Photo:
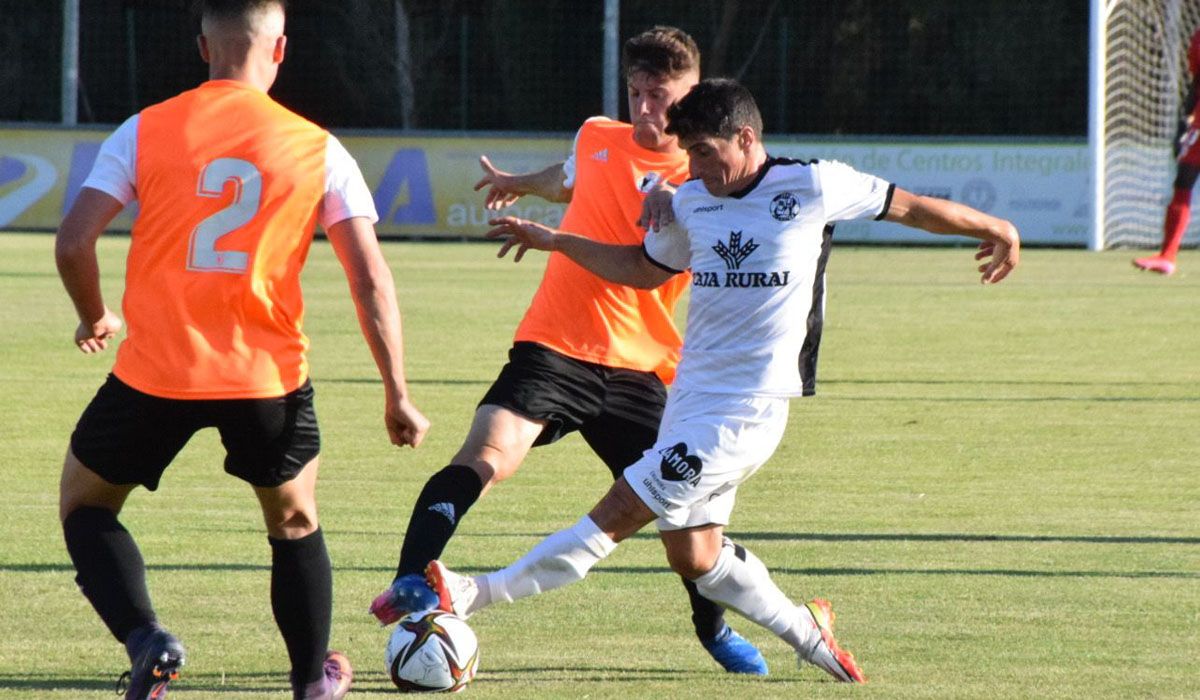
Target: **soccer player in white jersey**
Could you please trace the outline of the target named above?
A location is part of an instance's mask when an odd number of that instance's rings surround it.
[[[701,594],[769,629],[795,649],[800,660],[817,666],[841,682],[866,682],[851,653],[841,649],[833,636],[831,604],[819,598],[797,606],[776,585],[759,559],[735,557],[723,539],[738,487],[771,456],[785,431],[790,397],[812,393],[823,306],[824,272],[834,222],[871,217],[940,233],[965,235],[982,240],[977,257],[983,283],[999,282],[1019,263],[1019,236],[1013,224],[953,202],[918,196],[837,162],[800,162],[768,157],[762,141],[762,118],[749,92],[733,80],[705,80],[668,111],[669,127],[689,154],[692,178],[674,194],[674,224],[649,233],[641,246],[614,246],[509,217],[497,219],[489,237],[506,239],[498,254],[502,257],[515,246],[518,261],[528,249],[559,251],[602,277],[631,286],[651,288],[690,268],[693,280],[682,359],[655,445],[627,470],[589,514],[571,527],[549,536],[518,561],[503,570],[473,578],[457,575],[435,560],[426,572],[445,609],[467,616],[494,602],[508,602],[577,581],[620,542],[655,520],[672,570],[695,582]]]

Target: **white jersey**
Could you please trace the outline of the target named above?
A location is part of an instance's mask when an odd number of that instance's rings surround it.
[[[374,224],[378,219],[373,197],[354,158],[333,135],[329,134],[327,138],[325,164],[325,193],[318,210],[318,222],[326,229],[339,222],[354,217],[366,217]],[[126,205],[137,198],[135,187],[135,172],[137,157],[137,134],[139,114],[128,119],[104,141],[91,171],[83,186],[102,191]]]
[[[754,182],[745,189],[725,197],[713,197],[698,179],[683,184],[673,198],[676,224],[646,235],[643,248],[650,261],[672,271],[692,270],[693,278],[684,343],[675,388],[698,391],[766,396],[811,395],[815,390],[815,371],[824,313],[825,270],[834,222],[869,217],[881,219],[887,212],[895,186],[836,161],[808,162],[769,158]]]

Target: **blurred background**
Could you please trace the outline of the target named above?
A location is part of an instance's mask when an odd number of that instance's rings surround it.
[[[1088,1],[1015,2],[1009,0],[621,0],[618,41],[655,24],[677,25],[696,38],[703,55],[702,75],[737,77],[759,97],[769,134],[1083,137],[1087,136]],[[603,112],[604,1],[589,0],[291,0],[288,29],[290,54],[273,93],[282,103],[325,126],[347,129],[573,132],[585,116]],[[115,124],[142,108],[197,84],[207,75],[194,45],[198,27],[187,0],[80,0],[78,123]],[[63,9],[58,0],[0,0],[0,121],[53,123],[61,120]],[[620,115],[625,116],[623,89],[619,86]]]

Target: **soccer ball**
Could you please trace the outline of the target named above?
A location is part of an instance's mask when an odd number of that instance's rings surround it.
[[[479,656],[477,637],[464,620],[450,613],[435,610],[413,613],[400,620],[389,639],[386,651],[386,662],[389,674],[393,682],[401,692],[457,692],[463,690],[476,674]]]

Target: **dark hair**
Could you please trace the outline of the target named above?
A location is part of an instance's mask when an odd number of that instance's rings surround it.
[[[711,136],[728,140],[744,126],[749,126],[761,137],[763,128],[761,114],[750,91],[734,79],[706,79],[698,83],[682,98],[668,108],[666,133],[682,139],[693,139]]]
[[[287,0],[195,0],[193,7],[193,13],[197,19],[202,19],[207,17],[217,19],[243,18],[256,11],[272,6],[278,6],[286,12],[287,8]]]
[[[695,42],[688,34],[677,28],[666,26],[655,26],[627,40],[623,46],[621,59],[624,77],[628,80],[633,74],[644,73],[657,77],[674,78],[692,71],[699,72],[700,62],[700,52]]]

